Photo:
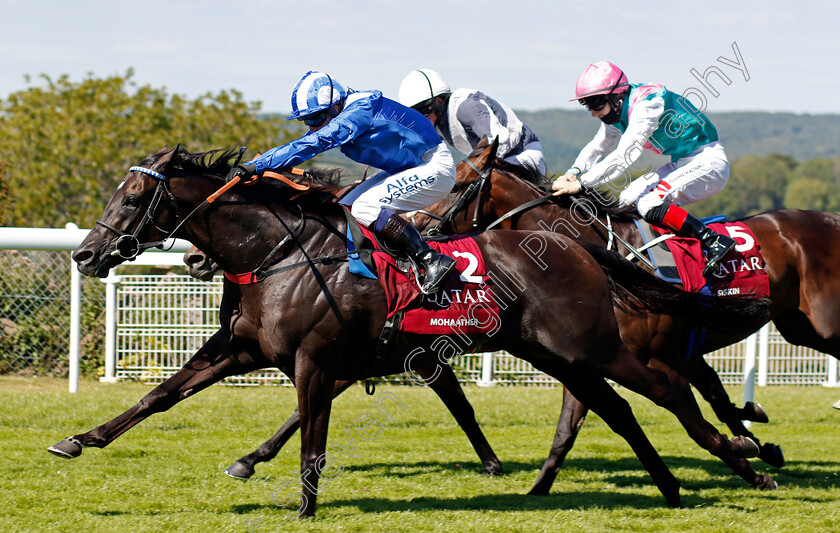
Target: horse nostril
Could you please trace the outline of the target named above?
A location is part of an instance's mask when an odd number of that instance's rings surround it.
[[[86,250],[82,250],[74,253],[72,257],[75,262],[79,264],[82,264],[88,261],[93,257],[93,252]]]

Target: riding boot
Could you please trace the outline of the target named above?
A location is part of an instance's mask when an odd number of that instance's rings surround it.
[[[436,293],[439,289],[439,285],[456,265],[456,260],[448,256],[437,252],[429,246],[415,227],[410,225],[407,221],[388,211],[383,209],[374,224],[374,230],[388,241],[394,244],[424,269],[424,278],[420,293],[427,295]]]
[[[684,237],[695,238],[699,240],[706,257],[706,264],[702,273],[704,277],[715,270],[725,255],[735,247],[736,241],[728,236],[720,234],[707,227],[703,222],[679,207],[669,203],[665,203],[649,212],[650,222],[663,225],[673,230],[678,235]]]

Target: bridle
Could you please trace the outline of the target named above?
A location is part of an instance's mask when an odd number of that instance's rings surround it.
[[[168,239],[172,238],[193,215],[211,203],[241,180],[238,176],[232,179],[197,206],[181,220],[175,199],[168,186],[169,178],[154,170],[139,166],[131,166],[129,172],[139,172],[157,179],[156,189],[147,209],[134,232],[123,231],[98,219],[97,224],[119,236],[115,244],[115,249],[109,255],[127,260],[132,260],[143,251],[155,247],[162,248]],[[311,258],[289,265],[267,270],[270,260],[282,249],[302,232],[306,218],[301,209],[296,226],[287,229],[289,233],[274,246],[254,270],[245,274],[225,276],[237,283],[249,283],[263,281],[268,275],[276,274],[309,265],[324,264],[347,257],[360,251],[348,251]],[[171,232],[164,229],[154,220],[154,213],[165,194],[175,210],[176,226]],[[310,186],[292,181],[281,174],[270,171],[264,171],[261,177],[269,177],[283,182],[295,190],[302,191],[308,190]],[[165,235],[161,240],[144,243],[139,242],[138,235],[149,224]],[[286,169],[293,174],[306,175],[301,168]],[[254,176],[250,181],[246,181],[242,185],[250,185],[259,180],[260,176]],[[240,158],[244,151],[244,147],[240,152]],[[248,281],[241,280],[248,277]]]
[[[145,174],[157,180],[156,189],[147,209],[133,233],[121,230],[104,222],[100,219],[95,223],[119,236],[115,243],[115,250],[110,253],[111,256],[119,257],[125,260],[133,260],[141,253],[150,248],[157,247],[162,248],[165,243],[183,224],[198,208],[181,220],[174,197],[168,186],[168,178],[162,174],[147,168],[133,165],[128,171]],[[168,198],[175,211],[176,221],[176,227],[171,232],[164,229],[155,221],[154,215],[164,195]],[[149,223],[166,236],[162,240],[144,243],[139,242],[138,236]]]
[[[479,178],[473,182],[453,206],[442,217],[426,211],[417,211],[440,221],[428,231],[427,236],[438,235],[449,225],[456,214],[475,197],[479,196],[486,180],[492,171],[492,165],[482,172],[477,167],[471,160],[465,159],[466,163],[479,174]],[[606,249],[611,249],[614,240],[625,246],[631,252],[626,256],[629,261],[633,255],[652,271],[657,269],[641,252],[655,243],[650,244],[638,249],[622,238],[614,231],[609,213],[605,213],[606,223],[601,221],[595,213],[588,212],[591,222],[595,223],[606,231],[607,238]],[[486,226],[482,231],[488,231],[498,226],[503,222],[535,207],[548,203],[558,203],[558,198],[552,195],[538,196],[538,197],[514,208]],[[473,229],[479,228],[478,215],[480,203],[479,197],[473,215]]]
[[[469,159],[465,159],[464,162],[479,175],[467,188],[459,198],[446,213],[442,216],[437,215],[424,210],[418,211],[439,221],[437,225],[431,228],[427,231],[427,235],[431,236],[440,235],[443,230],[450,226],[455,215],[475,198],[476,202],[472,221],[473,229],[477,229],[479,224],[478,219],[480,204],[480,195],[488,178],[492,171],[492,165],[482,171]]]

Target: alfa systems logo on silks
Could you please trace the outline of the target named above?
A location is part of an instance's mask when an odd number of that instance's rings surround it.
[[[457,272],[449,275],[437,293],[420,299],[418,287],[413,275],[405,272],[396,267],[385,254],[375,254],[380,283],[385,290],[389,306],[389,317],[399,312],[403,312],[400,328],[403,332],[430,334],[447,334],[455,331],[466,334],[477,333],[494,333],[500,325],[499,308],[492,292],[483,256],[472,237],[457,237],[445,242],[429,242],[430,246],[455,259]]]
[[[428,187],[436,182],[436,176],[429,176],[422,178],[415,174],[415,175],[403,177],[387,184],[387,195],[380,198],[380,202],[387,204],[391,204],[396,200],[410,196],[419,190]]]

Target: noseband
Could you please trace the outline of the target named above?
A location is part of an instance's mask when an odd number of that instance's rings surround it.
[[[164,243],[177,231],[186,220],[179,222],[174,230],[168,232],[159,226],[154,219],[154,213],[165,193],[171,203],[175,208],[176,222],[179,218],[177,207],[174,197],[168,187],[168,178],[162,174],[147,168],[138,166],[131,166],[129,172],[139,172],[151,176],[157,180],[157,186],[151,201],[142,219],[133,233],[118,229],[98,219],[95,223],[119,236],[115,243],[115,250],[110,253],[111,256],[119,257],[125,260],[132,260],[144,250],[154,247],[163,247]],[[148,223],[166,235],[162,240],[145,243],[140,243],[138,236]]]

